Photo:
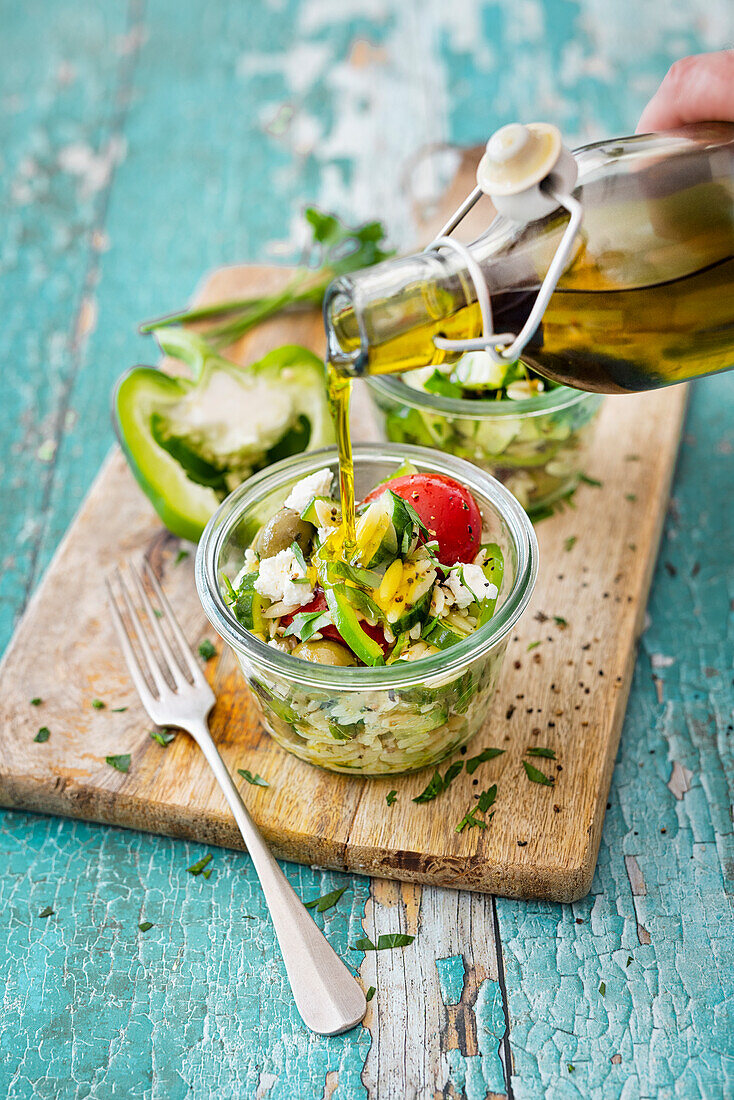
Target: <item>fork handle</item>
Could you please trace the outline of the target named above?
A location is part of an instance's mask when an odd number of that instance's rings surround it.
[[[366,1011],[365,994],[353,975],[336,954],[294,891],[257,829],[218,751],[205,722],[193,723],[186,727],[200,747],[232,811],[256,870],[275,929],[297,1008],[305,1024],[317,1034],[335,1035],[350,1029],[362,1020]]]

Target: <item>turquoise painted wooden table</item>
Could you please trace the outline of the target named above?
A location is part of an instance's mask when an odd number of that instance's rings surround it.
[[[412,1097],[725,1097],[734,1093],[732,928],[732,595],[734,375],[695,386],[592,891],[577,905],[526,904],[287,867],[297,891],[311,897],[341,883],[349,889],[323,920],[333,943],[377,989],[365,1026],[334,1040],[310,1036],[295,1013],[250,862],[240,853],[216,851],[209,881],[184,871],[204,850],[172,840],[15,813],[4,814],[0,834],[0,1094],[15,1097],[293,1098]],[[574,141],[631,130],[645,101],[674,57],[734,40],[732,7],[699,0],[662,5],[564,0],[330,0],[221,2],[30,0],[3,6],[0,52],[0,299],[3,305],[1,630],[3,645],[111,443],[109,386],[124,366],[153,357],[134,322],[183,302],[204,270],[226,262],[293,257],[300,246],[299,209],[307,200],[360,217],[385,216],[398,246],[412,239],[404,172],[409,157],[429,142],[476,142],[510,119],[549,118]],[[411,947],[364,958],[347,948],[363,931],[415,932]],[[418,175],[419,198],[436,183]]]

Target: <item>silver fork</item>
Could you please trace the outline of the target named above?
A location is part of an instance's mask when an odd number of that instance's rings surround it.
[[[330,1036],[349,1030],[362,1020],[366,1011],[365,994],[352,974],[332,949],[284,875],[253,822],[209,732],[207,719],[216,699],[193,654],[151,567],[144,561],[146,577],[159,604],[160,620],[156,616],[140,575],[129,563],[134,588],[160,652],[157,657],[119,569],[116,574],[124,606],[143,657],[142,668],[110,580],[106,580],[113,620],[126,663],[146,711],[155,724],[178,727],[188,732],[200,747],[232,811],[258,875],[273,923],[298,1011],[311,1031]],[[160,624],[165,621],[180,653],[176,655]]]

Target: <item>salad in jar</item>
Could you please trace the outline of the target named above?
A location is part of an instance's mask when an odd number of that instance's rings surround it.
[[[207,615],[235,651],[266,728],[283,747],[310,763],[351,774],[386,775],[410,771],[438,762],[473,736],[485,722],[499,676],[510,630],[529,600],[536,574],[536,546],[531,526],[516,501],[495,481],[466,463],[415,448],[392,448],[393,457],[411,456],[399,466],[375,445],[354,448],[358,498],[355,546],[344,547],[340,503],[334,491],[336,456],[328,452],[287,460],[244,485],[226,501],[207,527],[197,557],[197,583]]]
[[[486,352],[470,352],[454,364],[416,369],[398,378],[374,377],[367,380],[373,399],[382,417],[384,430],[389,440],[435,447],[472,461],[504,483],[534,519],[543,518],[559,500],[571,494],[582,476],[596,417],[603,399],[600,395],[573,390],[540,377],[521,361],[509,364],[495,362]]]

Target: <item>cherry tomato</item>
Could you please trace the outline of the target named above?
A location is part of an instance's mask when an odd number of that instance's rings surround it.
[[[395,478],[375,488],[365,498],[365,504],[375,500],[384,492],[389,489],[410,503],[429,531],[430,538],[435,538],[439,543],[438,556],[442,564],[452,565],[458,562],[470,563],[480,548],[482,531],[481,515],[473,496],[466,488],[448,476],[434,473],[420,473]]]
[[[327,603],[323,592],[319,589],[311,601],[307,604],[302,606],[295,611],[282,617],[280,621],[282,626],[288,627],[297,613],[323,612],[327,610]],[[378,625],[372,626],[362,619],[361,626],[365,633],[379,644],[385,653],[389,650],[390,646],[386,640],[382,628]],[[338,642],[349,648],[334,625],[328,625],[320,629],[319,633],[325,638]]]

